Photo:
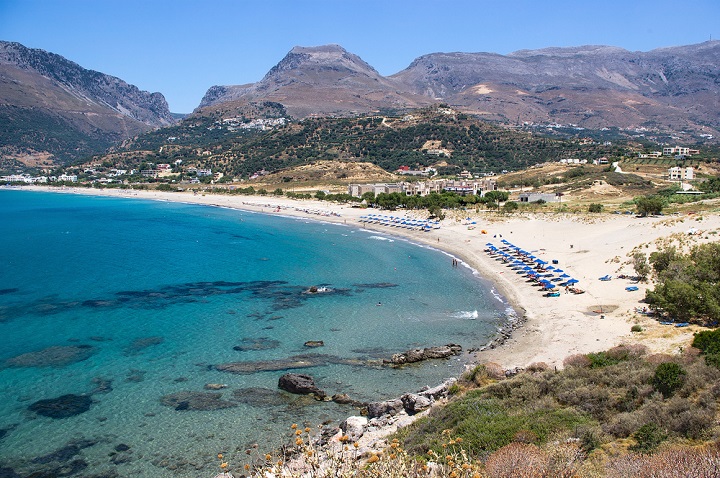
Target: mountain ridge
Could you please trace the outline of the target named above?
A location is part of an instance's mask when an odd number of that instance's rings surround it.
[[[0,143],[0,151],[5,160],[32,155],[51,155],[62,163],[104,150],[113,144],[155,128],[172,125],[176,121],[169,111],[167,102],[162,94],[143,91],[119,78],[84,68],[60,55],[43,50],[28,48],[19,43],[0,41],[0,122],[6,125]]]
[[[647,52],[631,51],[608,45],[585,45],[574,47],[552,47],[535,50],[519,50],[506,55],[491,53],[440,52],[423,55],[413,60],[407,68],[388,76],[383,76],[360,58],[338,45],[326,45],[315,47],[295,47],[256,84],[211,86],[194,114],[203,114],[203,110],[265,100],[281,103],[292,116],[300,118],[325,114],[348,116],[392,109],[411,109],[442,101],[464,112],[506,123],[542,123],[555,122],[591,128],[613,127],[632,128],[655,128],[668,131],[692,130],[697,133],[719,134],[720,125],[720,75],[716,66],[720,63],[720,41],[707,41],[699,44],[655,49]]]

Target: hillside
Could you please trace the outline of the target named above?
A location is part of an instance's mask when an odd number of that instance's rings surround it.
[[[446,107],[433,107],[414,111],[402,116],[368,116],[352,118],[309,118],[299,122],[288,122],[268,128],[242,128],[238,126],[227,126],[228,119],[217,119],[195,114],[177,126],[147,134],[128,142],[115,152],[144,152],[135,156],[135,163],[121,164],[130,167],[142,161],[172,163],[182,159],[183,164],[212,169],[234,177],[248,177],[261,170],[272,172],[318,160],[362,161],[372,163],[387,171],[395,171],[401,166],[419,169],[433,166],[442,174],[456,174],[466,170],[473,173],[496,172],[527,167],[539,163],[570,157],[592,159],[603,156],[624,154],[624,147],[571,140],[559,140],[491,125]]]
[[[6,169],[15,163],[33,167],[34,163],[26,158],[44,157],[52,162],[63,163],[102,151],[113,144],[151,129],[171,125],[175,121],[162,94],[142,91],[118,78],[83,68],[59,55],[36,49],[29,49],[17,43],[0,42],[0,125],[0,148]]]

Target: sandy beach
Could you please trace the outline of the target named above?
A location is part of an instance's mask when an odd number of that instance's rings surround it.
[[[544,362],[551,366],[562,367],[563,360],[570,355],[601,351],[622,343],[643,342],[652,352],[675,353],[689,342],[697,326],[680,328],[664,325],[637,312],[647,288],[653,286],[647,283],[632,284],[629,279],[620,279],[618,275],[635,275],[628,257],[636,247],[647,255],[654,250],[659,239],[673,237],[687,244],[715,241],[720,227],[720,215],[693,215],[638,218],[631,215],[521,214],[502,216],[496,213],[449,212],[439,229],[424,232],[380,225],[367,225],[360,221],[361,216],[370,213],[426,218],[426,211],[398,211],[393,213],[313,200],[299,200],[270,196],[236,196],[133,190],[59,189],[37,187],[33,190],[203,204],[338,223],[367,228],[378,232],[402,237],[446,251],[493,282],[500,293],[526,322],[503,345],[476,353],[478,362],[495,362],[506,368],[523,367],[536,362]],[[586,293],[580,294],[567,293],[561,286],[559,297],[546,297],[525,278],[485,252],[488,242],[501,246],[503,239],[558,267],[579,281],[575,286]],[[639,323],[644,331],[632,334],[631,326]],[[637,291],[626,291],[631,284],[639,287]],[[598,280],[605,275],[613,276],[609,281]],[[693,228],[696,234],[687,234]]]

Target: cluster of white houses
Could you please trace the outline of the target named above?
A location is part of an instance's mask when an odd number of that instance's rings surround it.
[[[469,181],[461,180],[444,180],[433,180],[413,182],[384,183],[370,184],[350,184],[348,187],[348,193],[353,196],[360,197],[367,193],[372,193],[376,196],[382,193],[402,193],[408,195],[426,196],[431,193],[439,193],[443,191],[453,192],[462,195],[483,195],[489,191],[497,190],[497,185],[495,179],[486,179]]]

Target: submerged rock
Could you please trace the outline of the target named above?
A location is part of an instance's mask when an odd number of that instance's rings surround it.
[[[164,338],[159,336],[152,336],[150,337],[145,337],[136,339],[127,346],[124,351],[125,355],[129,356],[136,355],[140,353],[145,349],[153,346],[158,345],[164,342]]]
[[[310,348],[320,347],[324,346],[324,341],[320,340],[312,340],[310,341],[306,341],[304,344],[305,347],[312,347]]]
[[[67,418],[73,416],[86,412],[90,407],[92,403],[92,399],[88,396],[71,394],[67,394],[56,398],[40,400],[29,406],[28,409],[40,415],[49,417],[55,419]]]
[[[205,411],[236,407],[237,404],[229,401],[223,400],[220,393],[186,391],[182,391],[161,397],[161,403],[166,406],[172,407],[178,411],[194,410],[195,411]]]
[[[205,384],[204,388],[207,390],[220,390],[226,388],[227,388],[227,384],[211,383],[207,383],[209,384]]]
[[[90,394],[103,393],[108,393],[113,390],[112,385],[112,380],[108,379],[105,379],[101,377],[96,377],[91,380],[91,383],[95,385],[95,387]]]
[[[321,400],[325,398],[327,394],[315,385],[313,377],[309,375],[303,374],[288,373],[280,377],[278,384],[279,388],[294,394],[313,394],[317,398]]]
[[[280,342],[276,340],[265,337],[261,337],[257,338],[244,338],[240,341],[243,345],[234,346],[233,349],[234,350],[242,352],[249,351],[254,351],[269,350],[274,349],[280,346]]]
[[[13,367],[59,367],[86,360],[96,352],[95,347],[88,345],[73,345],[71,346],[53,346],[37,351],[25,353],[11,358],[6,361],[6,365]]]

